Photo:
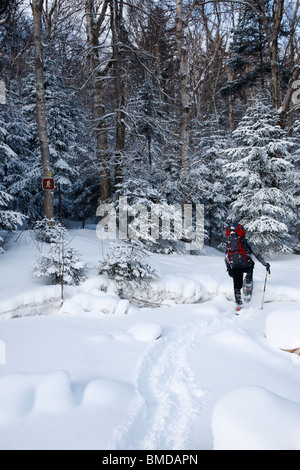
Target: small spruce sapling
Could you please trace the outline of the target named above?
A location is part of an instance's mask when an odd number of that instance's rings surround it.
[[[124,295],[125,291],[128,296],[133,295],[134,290],[146,284],[150,281],[158,279],[160,276],[157,270],[147,263],[146,258],[148,254],[140,241],[135,240],[130,243],[124,243],[120,242],[115,245],[107,258],[101,263],[99,273],[101,275],[105,275],[109,278],[115,280],[120,293]]]
[[[45,277],[51,279],[51,284],[60,284],[62,288],[62,293],[61,297],[63,301],[63,285],[77,285],[86,279],[83,273],[84,265],[80,260],[78,251],[69,246],[69,242],[66,242],[65,238],[67,231],[63,225],[56,221],[43,220],[36,225],[36,235],[38,240],[47,243],[49,246],[49,252],[40,254],[33,272],[34,277]]]

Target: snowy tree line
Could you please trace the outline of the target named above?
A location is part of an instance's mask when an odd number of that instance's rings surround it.
[[[263,251],[298,250],[300,181],[299,176],[299,111],[292,99],[293,85],[299,77],[299,0],[213,1],[209,2],[136,0],[35,0],[41,7],[44,87],[47,124],[47,137],[52,171],[56,185],[53,202],[55,216],[60,220],[84,221],[94,217],[100,201],[117,203],[119,195],[127,196],[130,202],[146,204],[204,204],[207,244],[220,246],[228,219],[239,219]],[[26,1],[4,0],[0,10],[0,79],[6,81],[7,105],[0,105],[0,230],[12,230],[24,222],[29,228],[44,217],[44,197],[41,182],[44,173],[36,115],[37,108],[36,41],[31,8]]]

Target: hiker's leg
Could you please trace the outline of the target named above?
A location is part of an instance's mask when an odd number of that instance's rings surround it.
[[[245,271],[246,274],[243,287],[244,300],[249,303],[252,297],[253,287],[253,276],[254,262],[252,262],[252,265],[248,268]]]
[[[237,304],[238,305],[242,305],[242,301],[241,290],[243,286],[243,271],[240,269],[233,269],[233,276],[234,290],[235,300]]]
[[[249,268],[248,267],[246,271],[245,284],[248,285],[252,285],[253,281],[254,261],[251,266]]]
[[[243,286],[243,270],[239,269],[233,269],[232,272],[233,277],[234,289],[241,290]]]

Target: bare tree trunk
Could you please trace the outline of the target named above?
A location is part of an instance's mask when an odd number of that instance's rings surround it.
[[[294,90],[293,86],[294,82],[298,79],[300,71],[300,67],[298,64],[294,69],[291,77],[285,97],[282,106],[280,110],[280,125],[283,130],[285,128],[287,115],[289,110],[292,97]]]
[[[283,17],[284,9],[284,0],[274,0],[273,11],[273,15],[270,22],[270,17],[266,14],[265,4],[264,0],[260,0],[259,5],[259,14],[266,36],[268,44],[271,66],[272,95],[273,99],[273,103],[276,110],[280,110],[279,109],[281,105],[280,86],[280,77],[278,59],[279,61],[278,46],[278,42],[280,29]]]
[[[93,96],[93,110],[96,129],[97,147],[97,157],[100,168],[99,174],[100,182],[100,200],[103,202],[108,200],[111,195],[111,189],[110,166],[107,139],[107,131],[104,119],[105,115],[103,80],[107,72],[109,65],[103,68],[99,61],[99,37],[101,28],[104,21],[108,4],[107,0],[102,3],[102,8],[100,12],[95,10],[94,0],[86,0],[85,7],[87,26],[87,40],[89,48],[88,55],[89,63],[92,74]]]
[[[181,114],[180,137],[180,155],[182,172],[184,176],[188,176],[190,171],[189,149],[190,147],[190,127],[191,105],[191,101],[188,72],[188,56],[185,38],[185,29],[186,25],[183,16],[183,11],[182,0],[176,0],[176,27],[177,49],[180,65],[180,80],[181,102]]]
[[[284,98],[280,112],[280,125],[283,130],[286,125],[286,121],[290,107],[291,103],[292,96],[294,91],[293,85],[296,80],[298,80],[300,71],[300,65],[295,65],[295,57],[296,41],[298,40],[296,36],[297,27],[296,26],[299,20],[299,13],[298,15],[300,1],[297,0],[294,9],[294,13],[292,17],[289,21],[289,29],[290,33],[289,40],[289,46],[290,52],[289,59],[291,66],[293,69],[292,75]],[[290,119],[292,119],[292,112],[290,115]]]
[[[52,172],[50,160],[50,153],[48,140],[46,111],[44,79],[44,62],[42,36],[42,20],[43,0],[32,0],[32,8],[34,24],[35,65],[36,81],[36,111],[42,161],[43,178],[52,177]],[[44,215],[49,220],[53,218],[54,214],[53,199],[53,195],[52,191],[46,190],[44,192]]]
[[[115,175],[115,184],[117,185],[123,182],[122,171],[122,163],[125,147],[125,139],[126,135],[125,126],[125,102],[124,89],[122,75],[122,60],[120,48],[121,36],[121,24],[122,18],[123,0],[120,0],[120,5],[118,5],[118,0],[110,0],[111,16],[112,43],[113,53],[113,66],[114,74],[115,92],[116,114],[116,132]]]
[[[235,130],[234,115],[233,99],[233,95],[231,94],[230,93],[228,97],[229,115],[230,131],[232,132]],[[233,74],[230,68],[227,64],[225,64],[225,68],[227,75],[228,82],[233,80]]]

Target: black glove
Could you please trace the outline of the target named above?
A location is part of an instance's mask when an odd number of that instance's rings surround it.
[[[229,276],[232,277],[233,277],[232,269],[231,268],[229,264],[225,265],[227,266],[227,271]]]
[[[230,277],[233,277],[232,270],[229,263],[225,257],[225,263],[228,274]]]
[[[272,274],[270,272],[270,264],[268,263],[266,263],[265,266],[268,273],[268,274]]]

